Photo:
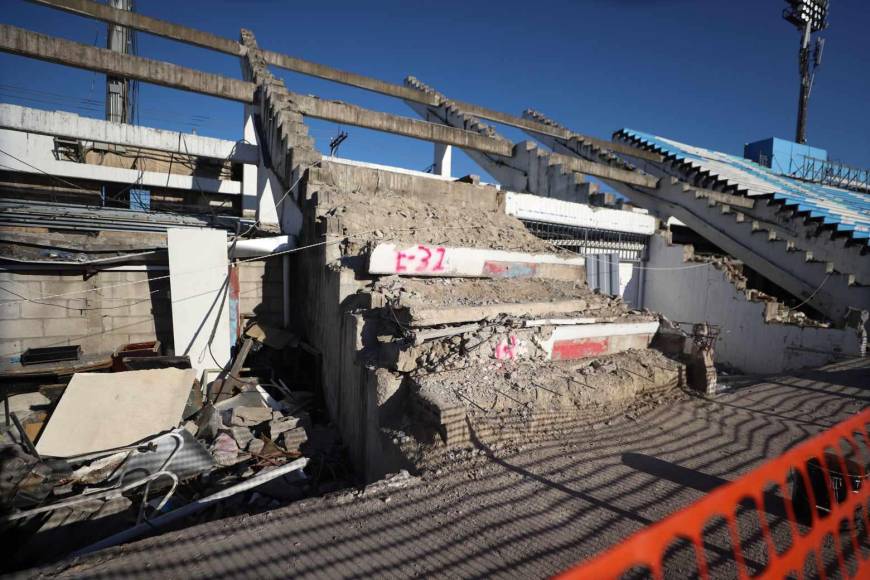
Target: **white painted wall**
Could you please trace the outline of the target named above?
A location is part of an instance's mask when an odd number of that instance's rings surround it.
[[[656,235],[651,238],[647,268],[645,272],[644,307],[660,312],[672,320],[683,322],[707,322],[720,326],[721,334],[715,348],[717,362],[728,363],[748,373],[775,373],[806,367],[816,367],[835,360],[838,353],[854,356],[860,355],[860,337],[857,330],[808,327],[786,324],[764,322],[764,303],[749,301],[744,294],[735,287],[723,272],[710,265],[684,261],[685,246],[667,244],[663,237]],[[626,292],[633,291],[631,282]]]
[[[55,159],[53,152],[55,140],[52,136],[5,129],[0,129],[0,148],[21,161],[0,152],[0,169],[38,175],[48,174],[62,178],[85,179],[107,182],[127,184],[140,184],[144,187],[155,187],[202,191],[209,193],[241,194],[241,181],[221,180],[183,175],[169,175],[165,173],[148,171],[140,172],[136,170],[80,163]]]
[[[0,103],[0,128],[50,135],[75,138],[93,142],[116,144],[217,159],[225,159],[240,163],[256,163],[258,155],[256,146],[249,144],[135,125],[116,123],[84,117],[75,114],[59,111],[48,111],[9,104]]]
[[[648,235],[653,235],[657,222],[652,216],[638,212],[595,207],[585,204],[570,202],[528,194],[506,192],[506,213],[521,219],[526,219],[574,226]]]

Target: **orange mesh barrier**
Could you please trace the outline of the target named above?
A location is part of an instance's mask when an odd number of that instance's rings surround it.
[[[868,535],[868,502],[870,487],[866,470],[868,462],[870,410],[865,410],[739,478],[714,490],[694,504],[640,531],[613,548],[561,574],[558,579],[603,579],[685,577],[785,578],[826,577],[832,576],[870,578]],[[747,513],[757,519],[751,530],[743,524]],[[671,568],[675,552],[683,553],[675,573]],[[718,526],[720,541],[712,543],[709,531]],[[730,567],[730,573],[723,573],[722,567]]]

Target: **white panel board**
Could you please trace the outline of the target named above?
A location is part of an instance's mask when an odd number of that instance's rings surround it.
[[[226,365],[230,358],[230,342],[227,241],[226,232],[212,229],[168,229],[167,234],[169,261],[174,344],[176,355],[187,354],[198,377],[203,369]]]
[[[36,448],[41,456],[65,457],[126,446],[178,426],[196,376],[192,369],[169,368],[117,373],[75,373],[39,438]]]

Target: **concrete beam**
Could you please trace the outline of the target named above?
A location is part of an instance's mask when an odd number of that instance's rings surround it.
[[[381,94],[402,99],[432,105],[438,105],[432,97],[413,89],[357,74],[337,69],[309,61],[267,50],[263,50],[262,55],[267,64],[295,72],[367,90]]]
[[[83,117],[76,114],[59,111],[48,111],[9,104],[0,103],[0,128],[56,136],[68,137],[96,143],[104,143],[155,150],[213,159],[225,159],[233,162],[255,164],[259,161],[257,147],[249,144],[135,125],[116,123]]]
[[[636,157],[653,161],[658,161],[662,159],[660,155],[647,151],[643,151],[625,144],[604,140],[570,131],[566,129],[537,122],[465,102],[453,100],[452,102],[460,109],[473,116],[539,134],[565,139],[578,139],[596,147],[616,153],[629,154]]]
[[[584,174],[595,176],[606,180],[618,182],[655,189],[659,181],[654,177],[614,167],[600,163],[597,163],[576,157],[563,155],[556,153],[550,153],[551,160],[573,171]]]
[[[207,73],[161,61],[157,61],[115,52],[49,36],[12,26],[0,24],[0,51],[11,53],[74,67],[138,80],[159,85],[246,103],[253,103],[255,84],[218,75]]]
[[[88,17],[119,25],[169,39],[190,44],[236,56],[242,56],[245,50],[240,43],[234,40],[135,13],[120,10],[89,0],[29,0],[34,3],[58,9],[81,16]],[[309,61],[270,51],[263,50],[262,55],[268,64],[276,67],[402,99],[429,104],[437,104],[432,98],[415,90],[362,75],[344,71]]]
[[[28,0],[32,3],[62,10],[80,16],[87,17],[145,32],[166,38],[214,50],[235,56],[241,56],[243,50],[238,42],[206,32],[193,29],[150,17],[134,12],[121,10],[89,0]]]
[[[651,236],[656,230],[656,219],[651,215],[629,211],[597,207],[529,194],[525,194],[508,191],[505,195],[505,210],[507,214],[522,219],[561,224],[579,227],[624,232]]]
[[[585,259],[581,257],[575,258],[562,258],[552,254],[534,254],[475,248],[453,248],[420,244],[402,248],[390,243],[376,245],[369,258],[369,274],[394,274],[411,276],[442,277],[523,278],[541,278],[565,280],[585,280]]]
[[[534,316],[563,314],[583,312],[587,309],[588,303],[583,300],[570,300],[555,302],[508,303],[474,306],[463,306],[448,308],[429,308],[413,307],[409,308],[409,323],[414,327],[442,325],[478,321],[501,315],[518,316]]]
[[[127,184],[137,184],[145,188],[155,187],[237,195],[241,193],[241,182],[187,175],[166,174],[162,172],[148,171],[74,162],[56,159],[53,154],[54,140],[51,136],[4,129],[0,129],[0,149],[28,163],[23,163],[9,156],[0,153],[0,165],[5,170],[44,176],[47,173],[55,177]]]
[[[326,100],[294,93],[290,93],[290,100],[298,111],[305,116],[401,135],[409,137],[507,157],[512,155],[513,145],[509,142],[492,138],[481,134],[440,124],[432,123],[397,115],[374,111],[339,101]]]

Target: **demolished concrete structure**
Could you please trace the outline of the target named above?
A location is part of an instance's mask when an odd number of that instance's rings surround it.
[[[660,145],[623,131],[613,143],[574,133],[531,111],[520,118],[450,99],[410,76],[402,87],[264,50],[246,29],[238,42],[82,0],[39,0],[43,4],[240,57],[242,80],[88,47],[2,24],[0,49],[244,103],[244,140],[231,142],[0,105],[0,149],[13,158],[1,174],[9,199],[0,203],[0,282],[11,298],[0,301],[2,376],[9,384],[64,383],[75,371],[110,369],[114,349],[132,342],[161,341],[166,357],[187,355],[206,392],[206,405],[186,429],[208,445],[216,464],[231,468],[242,457],[268,456],[277,443],[284,455],[300,453],[311,432],[334,422],[359,480],[371,481],[401,469],[421,473],[470,443],[555,437],[582,416],[611,413],[640,399],[653,400],[687,385],[709,394],[716,390],[716,363],[747,373],[773,373],[865,354],[867,317],[865,212],[845,216],[858,224],[833,234],[790,201],[784,207],[713,177]],[[438,175],[323,156],[309,134],[305,118],[324,119],[434,142]],[[400,98],[423,118],[412,119],[291,92],[269,67],[285,68]],[[316,378],[305,396],[322,399],[326,412],[316,425],[294,390],[275,377],[245,386],[244,366],[256,340]],[[39,373],[20,363],[26,349],[78,345],[83,356],[59,371]],[[450,176],[450,147],[460,147],[500,184]],[[479,119],[521,128],[542,142],[513,144]],[[599,179],[629,199],[603,208],[587,176]],[[615,275],[608,294],[587,285],[593,262]],[[149,190],[148,207],[134,204],[133,187]],[[133,170],[128,147],[150,164]]]

